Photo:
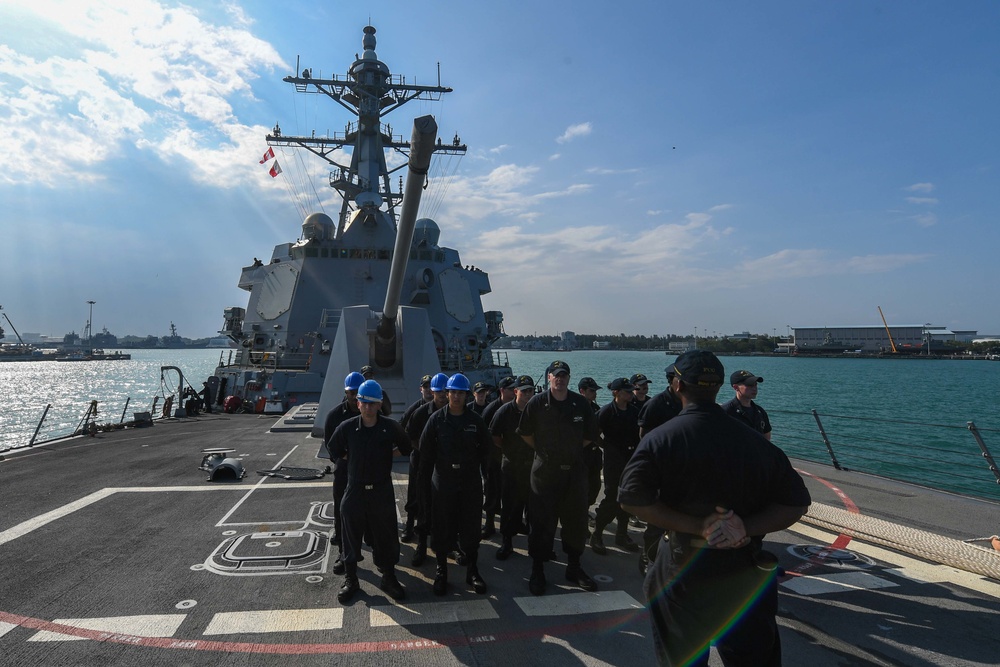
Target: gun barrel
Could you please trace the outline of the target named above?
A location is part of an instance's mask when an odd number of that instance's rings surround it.
[[[383,313],[376,332],[375,360],[377,365],[385,367],[395,363],[395,327],[401,292],[414,231],[416,218],[437,135],[437,123],[431,115],[415,118],[411,138],[408,171],[401,212],[398,224],[395,243]]]

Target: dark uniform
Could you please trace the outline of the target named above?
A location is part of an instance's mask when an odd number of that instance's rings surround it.
[[[644,587],[650,606],[657,657],[662,665],[707,665],[709,644],[714,639],[726,665],[780,666],[781,654],[776,622],[777,588],[774,574],[755,565],[762,538],[753,538],[748,545],[738,549],[707,549],[701,536],[671,532],[669,548],[661,549],[645,580]],[[646,506],[660,500],[672,509],[695,516],[709,516],[717,506],[733,510],[740,517],[752,515],[771,503],[802,508],[810,503],[809,492],[783,452],[754,431],[727,416],[717,404],[689,405],[677,416],[644,437],[622,475],[618,499],[625,505]],[[759,595],[757,602],[741,614],[745,601]]]
[[[755,430],[762,434],[770,433],[772,429],[768,416],[765,410],[753,401],[749,407],[745,407],[735,397],[722,406],[723,411],[727,414],[741,421]]]
[[[390,570],[399,562],[399,543],[397,529],[395,491],[391,476],[394,448],[407,455],[411,448],[410,441],[398,423],[381,415],[374,426],[365,428],[360,415],[344,422],[335,430],[330,447],[333,456],[342,462],[347,471],[347,482],[341,509],[343,528],[343,558],[349,569],[360,560],[362,541],[366,533],[372,546],[374,563],[380,570]]]
[[[483,470],[484,496],[483,509],[486,515],[482,536],[486,538],[491,536],[495,531],[495,522],[497,514],[502,516],[502,453],[499,448],[492,446]],[[500,397],[486,404],[480,414],[488,428],[500,408],[505,404]]]
[[[491,434],[503,441],[500,450],[502,454],[502,493],[500,521],[500,532],[505,542],[512,540],[524,527],[522,520],[526,511],[530,492],[530,481],[534,452],[517,432],[522,413],[515,400],[504,404],[496,413],[489,427]]]
[[[439,409],[436,403],[432,400],[417,408],[413,413],[407,423],[406,432],[412,443],[416,444],[410,455],[411,479],[417,481],[416,492],[416,510],[414,526],[414,531],[418,537],[419,544],[426,546],[427,539],[430,534],[430,497],[420,485],[419,478],[421,467],[421,452],[419,447],[421,436],[426,425],[432,414]],[[407,506],[409,505],[409,490]]]
[[[359,415],[356,404],[345,399],[329,412],[324,424],[324,447],[333,463],[334,534],[330,541],[342,547],[342,501],[346,488],[348,476],[348,465],[341,457],[334,455],[330,443],[332,437],[338,427],[344,422]],[[342,560],[343,552],[342,548],[337,560]]]
[[[407,541],[411,540],[415,522],[419,513],[419,506],[417,486],[417,480],[419,468],[419,453],[416,449],[412,449],[409,456],[408,478],[406,500],[403,508],[407,515],[405,532]],[[424,399],[420,398],[409,406],[404,412],[399,422],[402,428],[408,433],[408,426],[414,412],[427,403]]]
[[[588,462],[584,453],[584,441],[598,441],[596,416],[588,403],[579,393],[568,391],[566,400],[558,401],[552,397],[550,389],[529,400],[519,424],[518,435],[533,436],[535,448],[531,474],[531,494],[529,500],[529,553],[536,562],[544,562],[552,551],[557,523],[562,525],[561,539],[564,552],[577,562],[583,552],[588,532]]]
[[[431,494],[431,543],[440,563],[455,544],[456,538],[469,566],[475,568],[481,536],[481,523],[483,496],[481,469],[494,445],[485,424],[480,416],[468,410],[459,415],[453,415],[446,406],[430,416],[420,438],[420,462],[419,479],[424,495]]]
[[[681,400],[671,392],[669,385],[666,390],[657,394],[646,401],[640,410],[638,420],[640,435],[644,436],[679,414],[682,409]],[[643,532],[643,543],[640,553],[639,568],[641,573],[645,575],[649,563],[655,559],[664,531],[660,528],[648,523]]]
[[[605,494],[596,511],[595,524],[595,535],[599,537],[605,526],[615,519],[619,542],[626,542],[629,514],[622,509],[616,496],[621,475],[639,441],[639,432],[638,421],[639,409],[630,401],[623,410],[619,410],[613,400],[601,408],[597,418],[603,441],[604,463],[603,469]],[[633,545],[629,547],[633,552],[638,549]]]

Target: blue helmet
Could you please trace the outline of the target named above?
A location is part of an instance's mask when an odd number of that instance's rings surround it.
[[[344,389],[346,390],[357,391],[361,385],[365,380],[364,376],[358,372],[352,372],[346,376],[344,383]]]
[[[448,376],[443,373],[438,373],[431,378],[430,388],[432,392],[442,392],[446,390],[449,380]]]
[[[445,389],[450,390],[465,391],[467,392],[471,390],[469,379],[464,375],[460,373],[451,376],[448,380]]]
[[[383,399],[383,393],[379,384],[373,380],[366,380],[359,386],[357,400],[368,403],[381,403]]]

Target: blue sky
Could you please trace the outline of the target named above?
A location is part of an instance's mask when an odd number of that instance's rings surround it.
[[[241,267],[298,237],[304,210],[338,211],[323,163],[278,153],[285,173],[273,180],[258,163],[273,123],[294,134],[342,129],[349,116],[315,96],[298,96],[280,79],[294,71],[297,56],[318,75],[344,74],[361,47],[362,29],[370,20],[377,29],[379,58],[409,82],[442,83],[456,89],[440,103],[411,102],[385,120],[407,137],[412,117],[433,113],[446,140],[459,132],[470,153],[439,165],[420,212],[442,226],[442,241],[492,277],[485,307],[504,311],[508,333],[679,333],[785,332],[787,326],[877,324],[880,305],[891,324],[932,324],[1000,334],[995,281],[1000,201],[1000,40],[1000,4],[991,2],[635,2],[619,6],[603,2],[225,2],[0,0],[0,113],[6,158],[0,177],[0,303],[20,330],[53,334],[82,330],[94,299],[94,326],[120,334],[165,335],[172,320],[187,338],[214,335],[226,306],[246,306],[246,293],[236,288]]]

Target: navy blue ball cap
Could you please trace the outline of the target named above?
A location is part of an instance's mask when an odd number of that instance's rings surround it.
[[[649,384],[649,380],[645,375],[640,373],[635,373],[637,374],[633,374],[629,380],[632,385]]]
[[[547,373],[551,373],[555,375],[564,374],[562,373],[569,374],[570,372],[570,368],[566,362],[558,360],[551,363],[547,369]]]
[[[530,376],[526,375],[522,375],[517,377],[515,387],[515,389],[521,390],[528,389],[535,389],[535,384],[534,379]]]
[[[588,377],[582,377],[578,384],[578,389],[590,389],[599,390],[600,387],[594,378],[588,376]]]
[[[626,390],[630,391],[634,390],[634,386],[628,378],[621,377],[613,380],[608,384],[608,389],[613,391],[622,390]]]
[[[687,384],[703,386],[714,386],[723,384],[725,374],[724,367],[720,360],[712,352],[703,350],[690,350],[679,355],[673,365],[674,372],[681,381]]]
[[[506,388],[513,388],[516,383],[515,377],[511,376],[506,376],[499,381],[498,386],[500,389]]]
[[[668,381],[672,379],[676,374],[676,372],[673,364],[665,368],[666,377]]]
[[[757,376],[746,370],[740,370],[733,373],[730,377],[730,384],[732,385],[763,382],[764,378],[759,376]]]

